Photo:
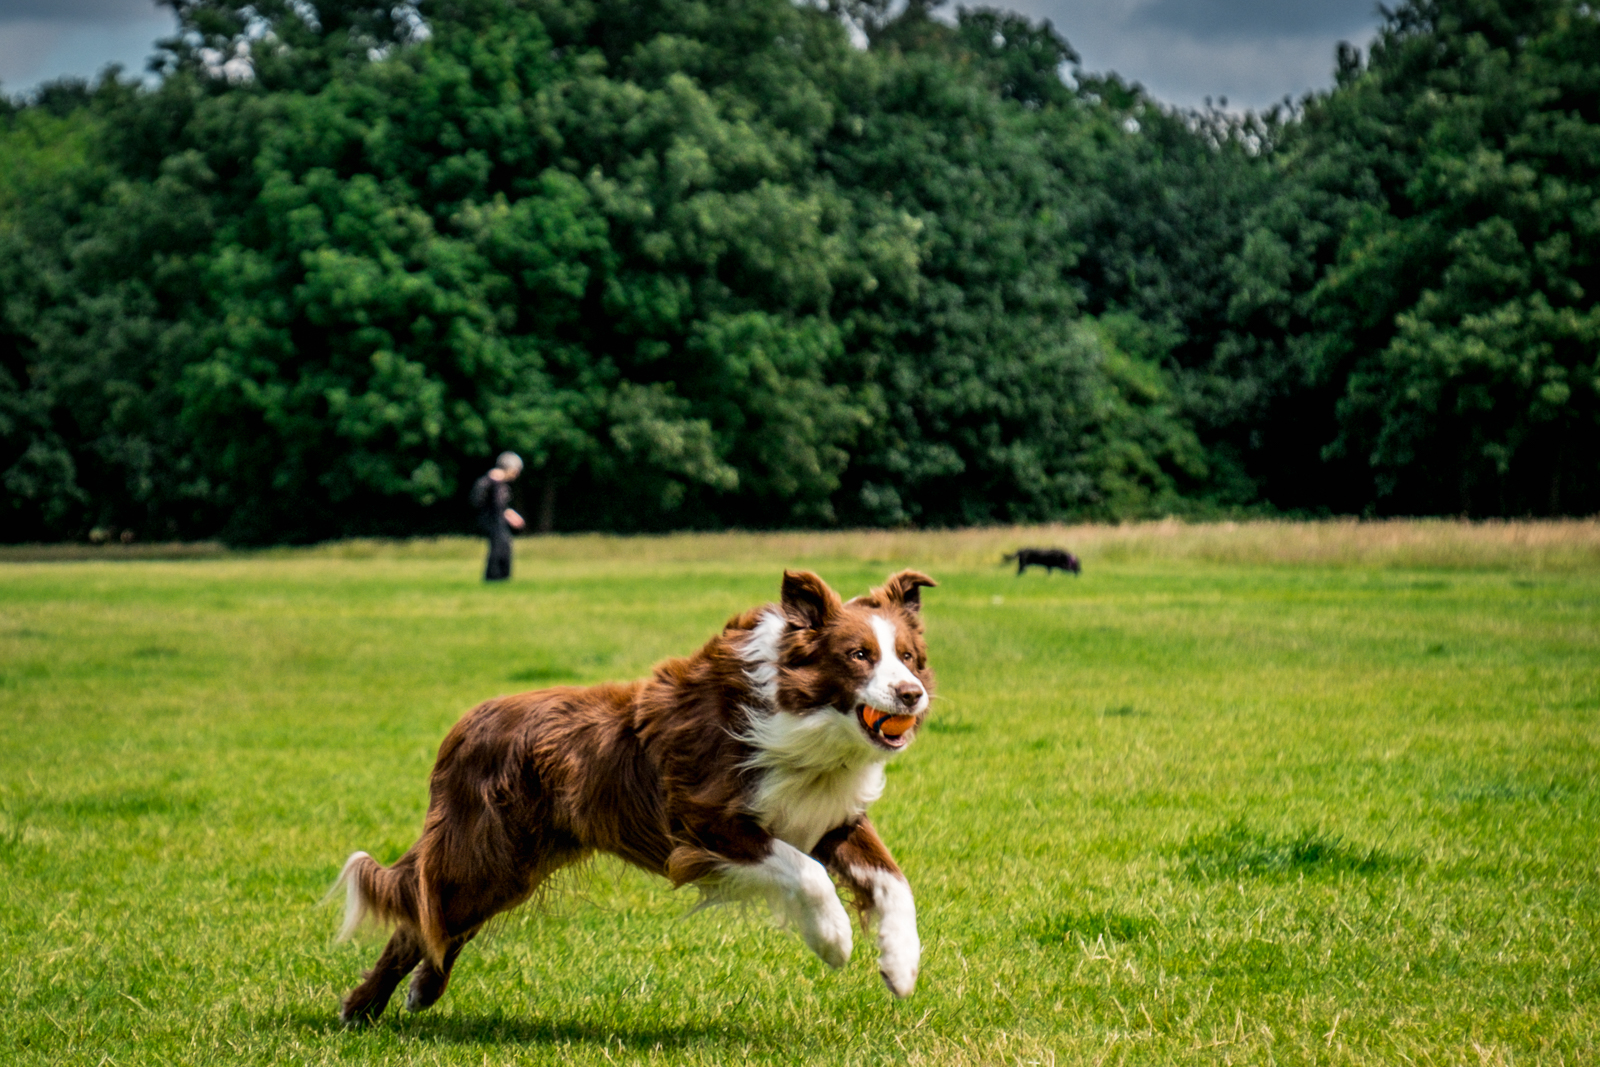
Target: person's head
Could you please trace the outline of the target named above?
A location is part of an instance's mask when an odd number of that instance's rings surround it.
[[[500,454],[496,462],[496,467],[503,473],[505,480],[514,480],[521,472],[523,468],[523,462],[519,455],[513,452],[507,451]]]

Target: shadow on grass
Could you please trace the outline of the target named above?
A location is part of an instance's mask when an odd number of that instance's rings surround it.
[[[939,734],[971,734],[977,731],[977,725],[958,718],[954,719],[935,717],[930,717],[926,722],[923,728],[932,733]]]
[[[508,681],[539,686],[551,686],[559,684],[577,684],[581,673],[575,669],[563,667],[554,667],[548,668],[534,667],[515,672],[507,676]]]
[[[542,653],[535,652],[531,659],[522,669],[510,673],[506,678],[511,682],[543,687],[561,684],[580,684],[584,678],[596,673],[606,673],[616,659],[613,652],[601,649],[589,649],[584,651],[567,654],[550,651]]]
[[[762,1028],[694,1022],[677,1025],[631,1025],[625,1021],[607,1024],[580,1018],[555,1018],[539,1015],[502,1012],[471,1014],[445,1012],[410,1015],[394,1003],[384,1016],[366,1026],[347,1028],[340,1023],[334,1010],[320,1011],[297,1010],[273,1015],[263,1020],[263,1024],[325,1038],[347,1035],[354,1040],[370,1034],[375,1043],[390,1040],[458,1045],[497,1044],[549,1045],[567,1046],[576,1044],[638,1052],[678,1049],[735,1042],[742,1047],[752,1044],[774,1048],[790,1039]]]
[[[123,789],[105,789],[64,797],[35,798],[14,814],[18,819],[43,818],[52,822],[106,819],[128,820],[148,816],[161,816],[190,818],[203,814],[213,800],[209,791],[182,784],[157,784]]]
[[[1192,836],[1178,849],[1178,858],[1183,861],[1186,875],[1199,880],[1239,877],[1278,877],[1346,873],[1365,875],[1383,873],[1411,865],[1409,860],[1387,853],[1375,846],[1364,849],[1345,843],[1340,837],[1311,828],[1279,836],[1251,828],[1241,819],[1219,830]]]
[[[1494,780],[1465,784],[1447,793],[1448,799],[1467,805],[1489,805],[1508,802],[1546,803],[1564,798],[1568,791],[1553,781],[1545,785],[1539,786],[1513,781]]]
[[[1054,916],[1046,920],[1036,931],[1036,939],[1040,944],[1048,946],[1079,943],[1091,944],[1101,940],[1123,942],[1138,940],[1153,932],[1158,925],[1151,919],[1136,917],[1113,911],[1101,909],[1092,911],[1070,912]]]

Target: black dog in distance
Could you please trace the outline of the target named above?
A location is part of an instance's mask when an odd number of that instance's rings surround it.
[[[1069,571],[1075,575],[1081,574],[1081,564],[1078,558],[1070,552],[1058,549],[1024,548],[1003,557],[1005,561],[1016,560],[1018,565],[1017,573],[1019,577],[1029,566],[1044,566],[1049,574],[1058,569]]]

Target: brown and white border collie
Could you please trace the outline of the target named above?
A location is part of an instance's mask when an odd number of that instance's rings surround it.
[[[659,663],[648,680],[589,688],[563,687],[493,699],[468,712],[443,740],[430,781],[430,801],[421,838],[389,869],[362,852],[352,854],[339,878],[348,895],[342,938],[368,916],[394,928],[377,963],[341,1003],[347,1025],[376,1019],[405,975],[413,972],[405,1006],[420,1011],[440,999],[460,951],[492,917],[526,900],[555,870],[604,851],[680,885],[695,884],[709,901],[764,900],[796,927],[807,946],[832,968],[843,967],[852,953],[852,928],[833,881],[847,889],[864,925],[876,922],[879,971],[895,997],[913,992],[921,952],[910,885],[865,815],[885,785],[885,762],[912,742],[928,712],[933,686],[923,636],[920,593],[933,579],[907,569],[868,594],[844,603],[815,573],[785,571],[780,602],[740,614],[693,656]]]

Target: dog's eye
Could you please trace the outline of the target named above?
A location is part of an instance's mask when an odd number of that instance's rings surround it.
[[[850,653],[851,658],[861,661],[866,661],[870,658],[870,654],[868,650],[864,648],[857,648]]]

